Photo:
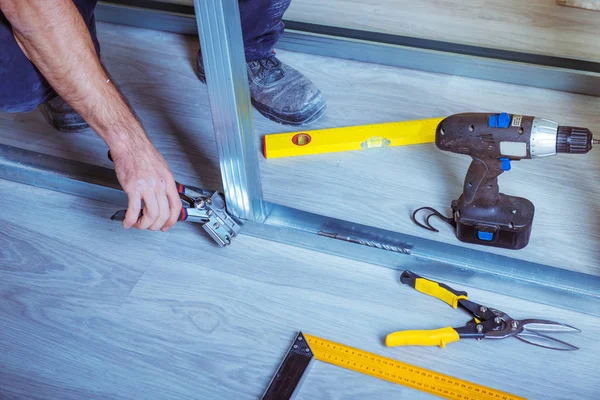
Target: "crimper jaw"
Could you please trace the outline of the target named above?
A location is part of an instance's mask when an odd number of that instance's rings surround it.
[[[211,193],[199,189],[186,186],[181,194],[182,198],[182,204],[187,214],[187,219],[191,222],[201,223],[204,230],[221,246],[226,246],[230,244],[232,239],[238,235],[241,229],[238,223],[227,213],[224,200],[218,192]]]
[[[188,221],[202,224],[204,229],[217,243],[221,247],[229,245],[232,239],[238,235],[241,229],[240,225],[227,213],[224,199],[219,193],[207,191],[202,189],[183,185],[179,182],[175,182],[182,206],[178,221]],[[118,210],[110,219],[115,220],[123,221],[126,214],[126,210]],[[108,158],[113,161],[110,151],[108,151]],[[139,218],[143,215],[143,210],[140,210]]]

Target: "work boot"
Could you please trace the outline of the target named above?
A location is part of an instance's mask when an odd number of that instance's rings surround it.
[[[43,104],[41,107],[42,112],[50,124],[56,129],[63,132],[78,132],[90,127],[83,118],[65,101],[58,95],[57,96]]]
[[[320,90],[307,78],[295,69],[280,61],[274,54],[264,59],[247,62],[250,96],[253,105],[264,117],[279,123],[289,125],[304,125],[312,123],[322,116],[326,110],[326,102]],[[199,50],[197,58],[198,77],[202,82],[206,82],[202,56]]]

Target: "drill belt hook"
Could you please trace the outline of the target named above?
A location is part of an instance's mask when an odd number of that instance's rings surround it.
[[[439,230],[433,227],[430,222],[431,217],[435,216],[446,222],[452,226],[454,226],[454,220],[451,218],[445,216],[435,209],[431,207],[421,207],[413,212],[411,218],[414,223],[419,226],[430,231],[439,232]],[[425,224],[421,223],[422,222],[417,221],[416,216],[422,209],[427,211],[430,213],[424,218]]]

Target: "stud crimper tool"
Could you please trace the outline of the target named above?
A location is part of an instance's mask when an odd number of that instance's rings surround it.
[[[241,229],[240,225],[227,213],[225,201],[219,193],[183,185],[175,181],[182,204],[181,212],[177,221],[187,221],[202,224],[203,229],[222,247],[230,244],[232,239],[238,235]],[[111,220],[123,221],[127,210],[119,210],[111,218]],[[112,162],[112,158],[109,152],[108,157]],[[143,213],[143,208],[139,216],[141,217]]]
[[[182,208],[178,221],[185,221],[201,223],[203,228],[220,246],[226,246],[230,244],[232,239],[237,236],[240,231],[240,227],[232,217],[227,213],[224,200],[220,194],[216,192],[209,192],[202,189],[189,187],[176,182],[178,191],[182,204]],[[119,210],[110,219],[121,221],[125,218],[126,210]],[[141,218],[143,210],[139,213]]]
[[[394,332],[386,336],[386,343],[387,347],[400,346],[432,346],[437,345],[443,348],[448,343],[456,342],[460,339],[502,339],[510,337],[514,337],[528,344],[556,350],[579,350],[575,346],[547,335],[549,333],[571,333],[580,332],[580,330],[572,326],[550,320],[531,319],[517,320],[512,318],[506,313],[468,300],[467,293],[463,291],[457,291],[444,284],[426,279],[410,271],[404,271],[401,276],[401,282],[412,287],[421,292],[440,299],[454,308],[460,308],[472,315],[473,319],[464,326],[459,328],[448,327],[434,330],[414,330]]]

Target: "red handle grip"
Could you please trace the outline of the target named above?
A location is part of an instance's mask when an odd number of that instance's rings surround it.
[[[111,215],[111,220],[115,220],[122,221],[126,218],[125,217],[127,210],[118,210],[112,217]],[[182,207],[180,214],[178,218],[178,222],[187,220],[188,216],[188,213],[187,208]],[[139,214],[138,219],[142,217],[143,215],[143,209]]]

